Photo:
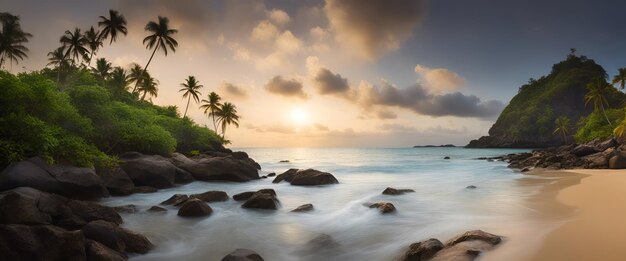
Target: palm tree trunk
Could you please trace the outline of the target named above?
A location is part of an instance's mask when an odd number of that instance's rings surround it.
[[[186,108],[183,118],[187,117],[186,116],[187,111],[189,106],[191,95],[188,97],[188,102]]]
[[[88,65],[89,68],[90,66],[90,64],[92,60],[93,56],[93,52],[91,52],[90,55]]]
[[[215,115],[213,111],[211,113],[214,126],[214,131],[217,135],[218,131],[217,133],[217,128],[215,119]]]
[[[3,68],[4,61],[4,57],[0,58],[0,69]]]
[[[611,127],[612,127],[612,125],[609,119],[608,118],[608,117],[604,108],[604,106],[602,103],[601,106],[603,113],[605,117],[605,118]]]
[[[140,79],[144,78],[143,77],[143,76],[147,70],[148,67],[155,54],[157,49],[158,49],[160,42],[157,42],[157,45],[156,45],[154,50],[150,57],[148,63],[147,61],[147,65],[144,68],[140,76]],[[132,93],[134,93],[140,80],[137,80],[133,89]],[[145,97],[145,94],[144,95]]]
[[[147,91],[145,91],[142,96],[141,101],[143,101],[144,100],[147,93]]]

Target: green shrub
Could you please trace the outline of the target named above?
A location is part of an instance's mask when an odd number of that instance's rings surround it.
[[[578,130],[575,135],[575,138],[578,143],[582,143],[590,141],[598,138],[601,139],[612,137],[616,124],[620,123],[624,118],[625,114],[623,109],[610,109],[606,111],[607,116],[613,125],[609,125],[604,114],[600,111],[595,111],[588,116],[580,120],[578,124]]]

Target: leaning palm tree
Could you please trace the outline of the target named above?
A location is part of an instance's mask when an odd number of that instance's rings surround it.
[[[587,84],[588,93],[585,96],[586,106],[589,102],[593,102],[594,107],[595,111],[601,109],[606,119],[610,126],[612,125],[606,113],[605,109],[605,105],[608,106],[608,102],[607,98],[610,94],[610,89],[611,87],[603,78],[597,77]]]
[[[48,66],[52,66],[56,67],[57,73],[57,83],[59,83],[60,79],[60,75],[63,68],[68,68],[70,63],[69,60],[65,55],[65,46],[60,46],[62,47],[59,47],[53,51],[48,53],[49,58],[48,59]]]
[[[103,46],[103,44],[100,38],[100,34],[99,31],[96,31],[93,26],[89,29],[89,30],[85,31],[84,38],[86,39],[88,48],[90,52],[88,60],[88,65],[89,67],[93,57],[99,49],[99,48]]]
[[[66,47],[66,54],[65,52],[66,57],[70,57],[72,59],[72,63],[76,65],[76,62],[82,58],[83,60],[87,60],[89,51],[87,48],[88,42],[81,32],[80,28],[75,28],[73,32],[69,30],[65,31],[65,34],[60,38],[60,42]]]
[[[613,81],[612,79],[612,84],[616,85],[620,87],[620,89],[624,90],[626,86],[626,68],[619,68],[618,70],[618,74],[614,76]]]
[[[100,58],[96,60],[96,67],[92,67],[91,69],[92,73],[96,76],[96,78],[102,81],[103,87],[106,87],[106,81],[109,76],[112,69],[112,66],[110,62],[109,62],[104,58]]]
[[[135,83],[135,87],[131,93],[133,93],[134,94],[136,90],[136,87],[141,84],[142,76],[144,71],[142,67],[138,64],[136,63],[132,63],[134,64],[131,64],[129,75],[128,74],[129,80],[130,82],[134,82]]]
[[[157,87],[159,83],[156,79],[150,76],[149,74],[145,73],[141,82],[142,83],[138,90],[139,92],[143,92],[143,94],[141,100],[145,100],[146,95],[148,94],[152,97],[157,97],[158,93],[158,87]]]
[[[237,126],[235,127],[239,127],[239,117],[240,117],[237,113],[236,106],[228,102],[226,102],[221,106],[220,110],[216,112],[218,119],[218,120],[221,125],[222,135],[222,139],[226,140],[225,132],[226,130],[227,125],[231,124]]]
[[[155,54],[158,49],[162,50],[166,57],[168,53],[168,49],[175,53],[178,42],[171,36],[179,31],[175,29],[169,29],[169,19],[165,17],[158,16],[158,22],[151,21],[145,26],[145,30],[153,34],[148,36],[143,39],[143,44],[145,44],[147,49],[154,49],[144,69],[144,73],[146,71]],[[133,91],[133,93],[137,86],[137,82]]]
[[[33,36],[29,33],[22,31],[18,16],[15,16],[9,13],[0,13],[0,22],[2,25],[2,29],[0,32],[0,68],[4,67],[4,62],[8,60],[11,66],[13,62],[17,63],[27,57],[28,48],[24,46],[24,43],[28,42],[28,38]]]
[[[99,35],[100,40],[103,41],[110,37],[110,44],[115,41],[116,41],[118,33],[121,33],[126,36],[128,32],[126,26],[127,23],[125,17],[115,10],[110,9],[109,12],[109,18],[104,16],[100,16],[101,21],[97,23],[99,27],[102,27],[102,30]]]
[[[555,120],[555,127],[556,127],[553,133],[554,134],[555,134],[559,133],[562,137],[564,144],[566,141],[570,131],[570,122],[569,118],[565,116],[561,116]]]
[[[215,133],[217,133],[217,125],[215,117],[217,112],[219,111],[222,105],[220,102],[221,101],[221,97],[217,94],[215,92],[211,92],[208,96],[208,99],[204,99],[203,98],[201,107],[199,108],[204,109],[204,113],[207,114],[208,113],[212,118]]]
[[[199,83],[194,76],[188,76],[185,83],[180,84],[184,87],[179,90],[179,92],[184,92],[183,94],[183,98],[187,98],[188,100],[186,108],[184,114],[183,118],[185,118],[189,105],[190,101],[192,97],[196,102],[197,104],[200,100],[199,97],[202,93],[198,90],[204,86],[199,84]]]

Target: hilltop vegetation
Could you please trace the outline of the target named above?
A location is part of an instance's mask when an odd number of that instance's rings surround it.
[[[621,122],[624,116],[623,110],[626,100],[626,95],[606,83],[607,73],[601,66],[584,56],[577,56],[572,53],[565,60],[554,65],[549,75],[536,79],[532,79],[526,84],[520,87],[518,93],[509,103],[489,131],[489,135],[469,143],[468,147],[545,147],[554,146],[573,141],[575,136],[578,141],[586,141],[596,138],[603,138],[611,136],[615,127],[607,124],[603,111],[605,107],[612,122]],[[590,92],[589,86],[595,79],[602,87],[603,99],[600,104],[603,109],[595,108],[596,102],[593,98],[591,104],[586,104],[587,96]],[[572,122],[571,126],[556,126],[557,122]],[[566,136],[561,137],[555,133],[555,128],[560,133]],[[600,115],[605,122],[597,120]]]

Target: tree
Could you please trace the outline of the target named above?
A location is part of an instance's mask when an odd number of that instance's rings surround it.
[[[221,99],[221,97],[217,94],[215,92],[211,92],[208,96],[208,99],[204,99],[200,102],[204,103],[199,108],[204,109],[204,113],[206,114],[208,113],[212,118],[215,133],[217,133],[217,125],[215,117],[217,112],[221,109],[222,104],[220,103]]]
[[[91,69],[92,73],[96,75],[96,78],[102,81],[103,87],[106,87],[106,81],[109,76],[112,69],[112,66],[110,62],[109,62],[104,58],[100,58],[96,60],[96,67],[92,67]]]
[[[612,84],[619,86],[619,88],[623,90],[625,89],[626,81],[626,68],[619,68],[618,70],[618,74],[614,76],[613,81],[612,79]]]
[[[565,116],[561,116],[555,120],[555,127],[556,127],[553,133],[554,134],[560,133],[563,139],[563,143],[567,142],[567,138],[569,134],[570,130],[570,122],[569,118]]]
[[[588,92],[585,96],[586,106],[589,102],[593,102],[594,107],[595,111],[601,109],[606,119],[610,126],[612,125],[606,113],[605,109],[605,105],[609,106],[607,98],[610,94],[610,90],[611,86],[602,78],[596,76],[587,86]]]
[[[0,68],[4,67],[4,62],[8,60],[11,65],[15,62],[17,65],[21,59],[22,60],[27,57],[28,48],[24,46],[24,43],[28,42],[28,38],[32,37],[32,34],[22,31],[18,16],[15,16],[9,13],[0,13],[0,22],[2,25],[2,31],[0,31]]]
[[[129,84],[129,80],[125,70],[123,68],[119,67],[115,67],[111,73],[110,72],[109,83],[108,85],[114,97],[119,97],[123,94],[122,93],[126,91]]]
[[[128,78],[129,82],[135,82],[135,86],[140,85],[141,83],[143,71],[143,69],[139,64],[135,63],[134,62],[131,66],[129,76],[128,74]],[[133,92],[131,93],[134,93],[134,89]]]
[[[143,75],[143,79],[141,80],[141,84],[138,90],[139,92],[143,92],[143,94],[141,100],[145,100],[146,95],[148,94],[152,97],[157,97],[158,93],[158,89],[157,87],[159,83],[155,78],[151,77],[148,73],[144,73]]]
[[[65,68],[69,67],[69,60],[65,55],[65,46],[60,46],[62,47],[59,47],[53,51],[48,53],[49,58],[48,59],[48,66],[55,66],[57,71],[57,83],[59,83],[60,79],[60,75],[63,68]]]
[[[102,28],[99,37],[101,42],[110,37],[110,44],[118,39],[117,38],[119,32],[126,36],[128,32],[126,26],[127,23],[125,17],[115,10],[110,9],[109,12],[109,18],[103,17],[105,16],[100,16],[101,20],[97,25]]]
[[[226,139],[225,133],[227,125],[234,125],[239,128],[239,117],[240,117],[237,113],[236,106],[228,102],[225,102],[221,107],[219,111],[215,112],[218,119],[218,121],[221,125],[222,133],[222,137],[225,141]]]
[[[95,54],[103,44],[100,38],[100,32],[95,30],[93,26],[90,29],[85,32],[84,36],[87,42],[87,46],[89,47],[90,53],[88,60],[88,65],[89,67],[92,60],[92,59]]]
[[[168,53],[168,49],[175,53],[178,42],[171,36],[179,31],[175,29],[169,29],[169,19],[165,17],[158,16],[158,22],[151,21],[145,26],[145,30],[152,33],[143,39],[143,44],[145,44],[147,49],[154,49],[144,69],[144,74],[158,49],[162,50],[166,57]],[[134,88],[133,93],[137,87],[138,83],[136,83]]]
[[[88,44],[87,39],[84,37],[79,28],[75,28],[73,32],[69,30],[66,30],[64,35],[60,38],[60,42],[66,47],[66,51],[65,56],[71,58],[73,64],[76,64],[76,61],[80,59],[87,60],[89,52],[86,47]]]
[[[183,117],[185,119],[189,104],[192,97],[196,102],[197,103],[200,101],[198,96],[202,94],[198,90],[204,86],[199,84],[199,83],[194,76],[188,76],[185,83],[180,84],[184,87],[179,90],[179,92],[184,92],[183,94],[183,98],[187,98],[188,100],[186,108]]]

